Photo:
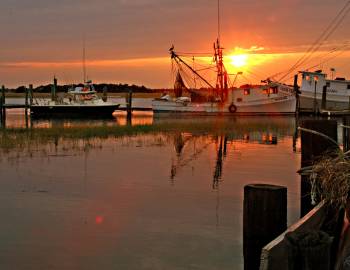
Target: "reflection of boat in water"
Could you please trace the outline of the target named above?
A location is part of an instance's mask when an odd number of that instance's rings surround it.
[[[114,104],[110,102],[104,101],[97,94],[91,81],[87,81],[83,87],[79,86],[68,90],[67,97],[56,97],[51,100],[36,100],[31,106],[31,114],[36,117],[50,117],[54,116],[69,117],[88,117],[93,118],[108,117],[112,117],[112,113],[119,108],[119,104]]]
[[[232,115],[241,114],[245,115],[254,114],[294,114],[296,110],[296,98],[293,87],[269,80],[265,81],[263,85],[245,85],[238,88],[233,86],[236,80],[238,75],[242,75],[242,72],[237,72],[234,82],[230,85],[230,80],[229,75],[224,65],[223,49],[218,38],[214,45],[214,58],[212,66],[207,66],[196,69],[184,60],[186,53],[182,55],[174,51],[174,46],[170,49],[170,53],[173,63],[173,67],[176,67],[176,77],[174,87],[175,97],[173,98],[165,94],[160,98],[153,100],[152,105],[154,113],[188,113],[211,114],[225,114]],[[201,71],[211,71],[216,72],[216,84],[212,83],[201,75]],[[198,83],[202,83],[203,87],[196,90]],[[194,87],[188,87],[192,84]]]

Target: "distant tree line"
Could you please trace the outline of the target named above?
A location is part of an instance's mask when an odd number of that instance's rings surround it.
[[[129,92],[130,90],[136,93],[148,93],[165,91],[162,89],[151,89],[144,86],[131,85],[127,84],[109,84],[103,83],[101,84],[94,84],[95,90],[98,92],[103,92],[105,88],[108,92],[113,93],[118,93]],[[39,93],[49,93],[51,92],[52,84],[48,84],[50,85],[43,85],[33,88],[33,91]],[[58,85],[56,89],[56,92],[67,92],[69,88],[74,87],[80,86],[82,87],[85,85],[81,84],[75,84],[73,85]],[[19,87],[11,89],[7,89],[8,92],[20,93],[24,93],[27,87],[23,86],[19,86]]]

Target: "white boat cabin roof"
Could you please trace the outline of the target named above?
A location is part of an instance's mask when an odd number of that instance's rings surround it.
[[[341,78],[337,77],[334,79],[327,79],[327,74],[322,72],[321,70],[316,70],[318,71],[299,71],[303,76],[303,80],[305,77],[306,76],[315,77],[315,76],[319,77],[323,77],[325,78],[327,82],[331,82],[344,83],[349,84],[350,82],[350,80],[349,80],[345,78]]]

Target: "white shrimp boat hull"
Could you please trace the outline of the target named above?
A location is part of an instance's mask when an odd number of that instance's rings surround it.
[[[235,112],[230,112],[229,108],[232,103],[228,103],[208,102],[203,103],[187,102],[189,103],[184,102],[161,100],[152,100],[152,106],[154,113],[191,113],[208,114],[212,114],[243,115],[255,115],[274,114],[278,115],[287,114],[294,114],[296,110],[296,98],[293,96],[286,96],[282,98],[278,97],[252,102],[243,102],[235,105],[237,109]]]

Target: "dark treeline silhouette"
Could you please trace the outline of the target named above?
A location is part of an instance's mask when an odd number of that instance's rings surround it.
[[[151,89],[144,86],[131,85],[127,84],[110,84],[102,83],[100,84],[94,84],[95,90],[98,92],[102,92],[106,90],[111,93],[120,93],[127,92],[131,91],[137,93],[149,93],[163,91],[165,90],[155,89]],[[33,88],[33,91],[39,93],[49,93],[51,92],[52,84],[48,84],[50,85],[43,85]],[[83,84],[75,84],[73,85],[58,85],[56,91],[57,92],[67,92],[69,88],[74,87],[81,86],[82,88]],[[19,87],[11,89],[7,89],[8,92],[20,93],[24,93],[26,88],[25,86],[19,86]]]

